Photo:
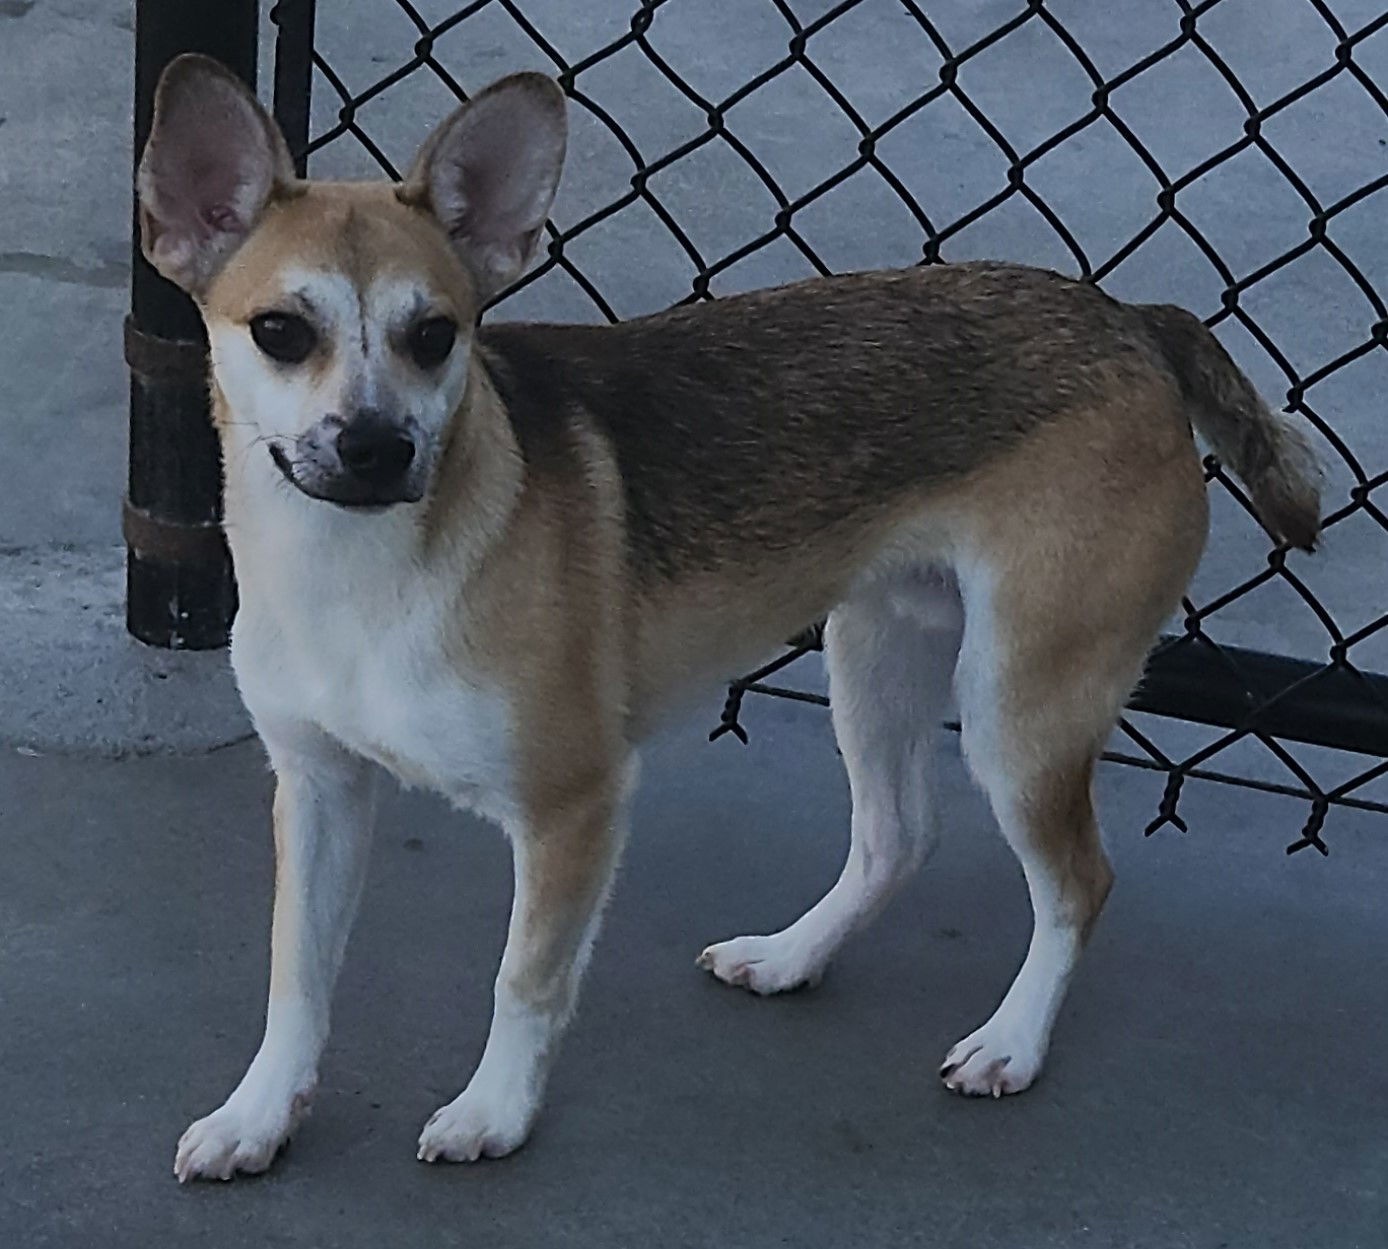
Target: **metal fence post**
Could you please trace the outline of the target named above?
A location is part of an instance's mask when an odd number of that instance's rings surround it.
[[[293,156],[297,173],[302,177],[307,173],[307,148],[309,140],[316,0],[279,0],[270,11],[270,20],[277,28],[274,65],[273,112]]]
[[[141,256],[137,223],[132,232],[131,312],[125,327],[125,354],[131,372],[128,489],[122,516],[127,550],[127,627],[134,636],[150,645],[182,649],[210,649],[226,645],[236,605],[235,584],[221,526],[221,469],[218,442],[210,420],[205,337],[198,311],[190,299],[155,272]],[[151,127],[155,86],[165,65],[182,52],[199,52],[215,57],[255,88],[259,0],[218,0],[217,4],[193,5],[183,0],[137,0],[134,123],[134,158],[137,164]]]

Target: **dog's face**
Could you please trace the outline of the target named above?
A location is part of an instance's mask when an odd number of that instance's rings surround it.
[[[214,378],[248,453],[306,496],[343,507],[377,509],[421,500],[427,492],[467,383],[472,332],[484,301],[520,274],[535,248],[557,185],[565,144],[563,100],[554,82],[535,74],[514,75],[481,92],[444,122],[424,146],[403,184],[334,184],[297,181],[279,130],[237,79],[205,58],[182,57],[166,69],[156,98],[155,122],[138,174],[143,242],[150,263],[197,299],[209,334]]]
[[[421,500],[466,383],[471,332],[479,311],[477,288],[430,220],[398,200],[390,187],[311,186],[267,206],[255,231],[208,287],[202,302],[215,376],[232,419],[246,424],[275,469],[303,493],[344,506],[375,507]]]

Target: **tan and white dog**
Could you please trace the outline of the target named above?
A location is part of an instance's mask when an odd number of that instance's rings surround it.
[[[927,852],[935,835],[931,754],[946,698],[957,696],[964,754],[1025,871],[1034,909],[1034,935],[1020,972],[993,1016],[949,1051],[941,1074],[952,1090],[999,1096],[1036,1079],[1068,980],[1112,882],[1090,802],[1094,762],[1203,549],[1208,513],[1192,423],[1243,480],[1273,537],[1309,549],[1318,531],[1317,471],[1304,441],[1266,407],[1199,320],[1172,306],[1129,306],[1054,274],[1010,265],[966,264],[815,280],[606,327],[477,324],[483,303],[519,275],[536,248],[560,174],[566,133],[562,93],[542,75],[516,74],[483,91],[437,128],[401,185],[300,182],[274,123],[234,77],[206,59],[182,57],[166,70],[138,180],[145,255],[199,302],[210,338],[215,415],[224,451],[226,528],[242,593],[231,657],[277,778],[274,825],[277,859],[269,998],[263,1045],[227,1102],[184,1133],[174,1167],[180,1180],[263,1170],[294,1129],[314,1090],[332,991],[361,887],[379,766],[494,818],[515,846],[515,897],[488,1042],[472,1081],[424,1125],[418,1157],[467,1161],[514,1151],[529,1133],[622,847],[638,742],[662,713],[738,674],[824,615],[833,718],[852,791],[851,847],[838,882],[789,929],[710,945],[698,962],[725,982],[767,994],[808,984]]]

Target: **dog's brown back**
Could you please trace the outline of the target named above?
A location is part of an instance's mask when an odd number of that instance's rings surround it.
[[[1140,313],[1092,287],[1043,270],[1000,264],[974,263],[814,280],[673,310],[611,327],[505,324],[484,327],[478,344],[532,470],[560,461],[574,421],[590,426],[609,442],[624,485],[630,541],[637,576],[656,577],[705,572],[799,546],[851,515],[892,507],[902,493],[961,478],[1066,410],[1110,406],[1118,396],[1167,387],[1174,401],[1181,387]]]

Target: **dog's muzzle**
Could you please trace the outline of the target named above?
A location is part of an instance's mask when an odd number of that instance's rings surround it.
[[[416,502],[423,496],[423,476],[416,438],[410,427],[369,410],[346,420],[336,416],[327,417],[297,439],[292,457],[282,443],[269,443],[270,456],[283,476],[306,496],[346,507],[378,509],[400,503]]]

